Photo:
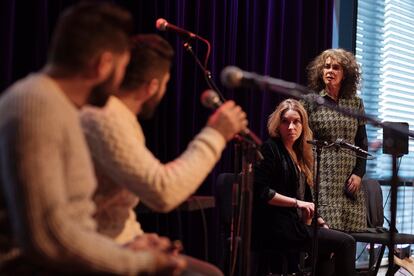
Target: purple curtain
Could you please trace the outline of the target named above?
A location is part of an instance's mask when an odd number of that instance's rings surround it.
[[[165,0],[132,0],[130,1],[113,1],[127,8],[135,17],[136,32],[148,33],[155,32],[155,20],[161,17],[174,24],[198,34],[211,42],[212,51],[208,66],[214,79],[226,98],[235,100],[248,113],[249,127],[265,140],[267,136],[266,125],[268,117],[282,97],[269,91],[247,90],[229,90],[222,87],[219,80],[220,71],[227,65],[235,65],[243,69],[306,85],[306,66],[310,60],[323,50],[331,47],[333,7],[334,0]],[[204,126],[210,112],[201,105],[199,99],[201,92],[208,88],[201,72],[193,59],[182,47],[183,41],[174,34],[168,33],[159,33],[174,45],[176,54],[168,91],[153,119],[143,123],[149,148],[163,161],[171,160],[180,154],[194,135]],[[45,61],[50,34],[59,13],[65,7],[78,1],[62,0],[39,0],[27,1],[8,0],[0,2],[0,36],[2,47],[0,51],[0,92],[15,80],[41,68]],[[210,195],[214,193],[214,180],[219,172],[229,172],[233,170],[234,151],[230,143],[216,167],[197,193]],[[200,59],[204,59],[205,49],[203,44],[195,42],[192,49]]]
[[[172,23],[195,33],[209,40],[212,46],[211,58],[208,66],[216,83],[226,98],[235,100],[248,113],[249,125],[263,140],[267,137],[266,125],[268,116],[282,98],[268,91],[248,90],[228,90],[221,86],[220,79],[220,72],[226,65],[235,65],[243,69],[299,83],[306,84],[306,66],[311,59],[324,49],[331,47],[333,0],[322,1],[318,0],[305,1],[301,0],[270,0],[264,1],[246,0],[188,1],[182,0],[164,1],[134,1],[125,7],[134,13],[138,32],[154,32],[156,19],[161,17]],[[160,33],[174,45],[176,52],[176,57],[169,89],[154,119],[144,124],[147,135],[149,147],[164,161],[170,160],[184,150],[190,140],[204,125],[210,112],[201,105],[199,99],[201,92],[208,88],[202,73],[191,56],[184,49],[182,45],[183,41],[174,34],[168,33]],[[209,183],[213,182],[218,172],[233,171],[233,148],[229,145],[215,171],[207,180],[207,183],[200,188],[200,192],[210,194],[213,188]],[[204,44],[196,42],[192,44],[194,51],[200,59],[204,59],[205,49]]]

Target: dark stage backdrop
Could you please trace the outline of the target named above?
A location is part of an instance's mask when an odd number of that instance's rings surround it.
[[[172,0],[133,0],[129,1],[115,1],[129,10],[135,17],[136,32],[148,33],[155,32],[155,20],[161,17],[174,24],[198,34],[211,42],[212,52],[208,66],[216,82],[226,98],[235,100],[248,113],[249,127],[259,135],[264,141],[267,137],[266,124],[268,117],[282,97],[268,91],[246,90],[230,90],[223,88],[219,81],[220,72],[226,65],[235,65],[243,69],[302,84],[306,83],[306,66],[311,59],[324,49],[331,47],[333,7],[333,0]],[[173,33],[159,33],[174,45],[176,55],[168,91],[157,112],[152,120],[144,123],[148,147],[163,161],[168,161],[179,155],[191,139],[204,125],[210,112],[201,105],[199,99],[200,95],[207,87],[202,74],[191,57],[182,47],[183,42]],[[77,1],[61,0],[34,0],[28,1],[6,0],[0,2],[0,38],[2,46],[0,52],[0,91],[4,90],[9,84],[33,71],[40,69],[45,62],[50,33],[61,10]],[[230,143],[219,163],[198,191],[198,194],[210,195],[214,194],[214,182],[218,173],[232,171],[234,152]],[[201,43],[193,43],[193,49],[200,59],[204,58],[206,48]],[[213,261],[215,254],[211,252]]]

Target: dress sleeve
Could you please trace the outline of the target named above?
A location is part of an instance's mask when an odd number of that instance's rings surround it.
[[[357,130],[357,132],[355,138],[355,145],[366,151],[368,150],[367,134],[366,131],[365,125],[360,125]],[[366,171],[366,159],[362,158],[357,158],[355,166],[353,170],[353,174],[357,175],[362,178],[364,175]]]
[[[365,120],[358,120],[358,128],[355,137],[355,145],[366,151],[368,150],[368,145],[367,134],[365,124],[366,124]],[[364,175],[366,171],[366,159],[362,158],[358,158],[357,157],[356,164],[353,170],[353,174],[355,174],[362,178]],[[362,99],[360,99],[360,107],[359,109],[360,113],[365,114],[364,107]]]

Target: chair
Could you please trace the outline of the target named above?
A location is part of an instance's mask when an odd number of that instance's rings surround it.
[[[389,232],[383,226],[384,219],[383,208],[383,200],[381,186],[377,180],[367,179],[369,180],[363,180],[362,187],[365,195],[367,211],[367,219],[368,227],[367,232],[349,233],[358,242],[369,243],[370,245],[369,254],[370,252],[367,275],[377,275],[386,247],[390,250],[394,250],[389,248]],[[395,245],[402,244],[414,244],[414,235],[399,233],[395,233]],[[395,263],[394,272],[398,270],[400,266],[404,266],[407,262],[402,260],[395,256]],[[381,246],[379,255],[375,261],[374,244],[380,244]]]
[[[217,251],[218,267],[227,274],[230,271],[225,271],[229,269],[230,258],[230,233],[232,221],[232,211],[233,207],[232,200],[233,188],[233,184],[235,181],[235,173],[220,173],[217,178],[215,188],[215,193],[216,207],[218,212],[219,232]]]
[[[216,206],[218,211],[219,223],[219,241],[218,248],[220,249],[218,258],[220,263],[218,265],[225,273],[229,265],[230,251],[230,232],[232,220],[233,198],[233,194],[238,187],[234,186],[236,175],[233,173],[220,173],[217,178],[215,192]],[[279,275],[287,275],[292,272],[296,272],[296,275],[302,275],[299,273],[304,265],[304,255],[299,252],[286,249],[282,251],[262,252],[252,252],[252,271],[260,271],[261,275],[269,275],[276,272],[281,274]]]

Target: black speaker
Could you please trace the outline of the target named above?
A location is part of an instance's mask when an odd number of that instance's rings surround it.
[[[400,130],[404,132],[404,134],[397,131],[393,129],[385,128],[383,130],[383,153],[388,154],[393,154],[399,156],[401,156],[408,153],[408,133],[409,127],[408,123],[404,122],[384,122],[384,126],[391,126]]]

